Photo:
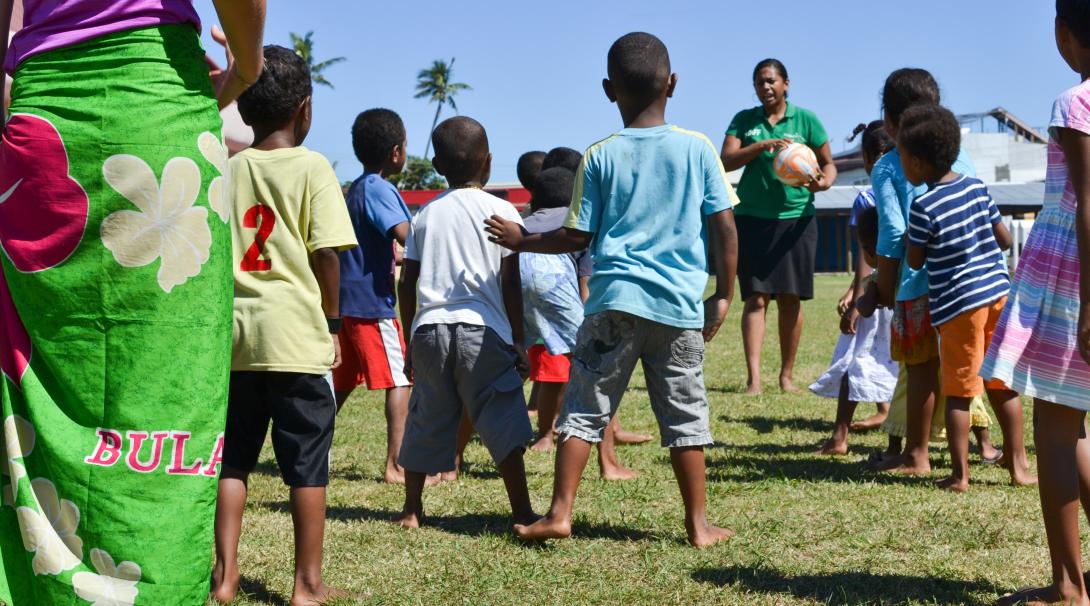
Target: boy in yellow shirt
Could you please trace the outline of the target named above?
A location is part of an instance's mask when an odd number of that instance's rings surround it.
[[[311,126],[311,77],[305,62],[283,46],[265,47],[265,70],[258,82],[239,98],[238,106],[244,121],[255,130],[254,144],[229,161],[235,284],[234,331],[229,399],[215,527],[216,551],[212,597],[223,604],[234,599],[240,578],[237,555],[249,473],[255,468],[271,420],[273,446],[283,480],[290,488],[290,505],[295,529],[296,557],[292,604],[320,603],[345,594],[324,584],[321,575],[329,453],[337,410],[329,372],[339,364],[339,252],[357,245],[338,180],[326,158],[301,146]]]

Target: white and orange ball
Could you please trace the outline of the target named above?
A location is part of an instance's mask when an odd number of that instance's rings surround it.
[[[794,187],[800,187],[808,184],[821,173],[815,153],[807,146],[799,143],[792,143],[780,151],[776,156],[773,163],[774,173],[779,180],[786,185]]]

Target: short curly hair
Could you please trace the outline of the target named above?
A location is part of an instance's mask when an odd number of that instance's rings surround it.
[[[1066,24],[1075,36],[1081,46],[1085,48],[1090,48],[1090,0],[1057,0],[1056,5],[1057,17]]]
[[[919,104],[936,105],[940,103],[941,97],[939,86],[930,72],[920,68],[901,68],[891,73],[887,78],[884,85],[882,95],[882,107],[887,117],[895,126],[899,124],[902,115],[908,108]]]
[[[582,154],[577,150],[567,147],[557,147],[549,151],[546,155],[542,165],[543,170],[547,170],[551,168],[560,167],[565,168],[573,172],[577,171],[582,159]]]
[[[306,62],[293,51],[278,45],[269,45],[264,47],[264,69],[258,81],[239,96],[238,101],[239,112],[244,122],[252,127],[275,128],[281,127],[289,122],[298,108],[312,93],[312,86],[310,70]]]
[[[926,161],[944,174],[948,172],[956,161],[959,154],[961,141],[961,130],[959,122],[952,112],[940,105],[916,105],[908,108],[901,117],[898,144],[903,152]]]
[[[406,143],[406,132],[404,124],[399,115],[391,110],[383,108],[376,108],[364,111],[357,116],[352,127],[352,143],[354,152],[358,160],[365,166],[377,166],[386,161],[394,147]]]
[[[536,208],[560,208],[570,206],[574,184],[574,173],[563,167],[554,167],[542,171],[537,177],[532,187],[533,203]]]

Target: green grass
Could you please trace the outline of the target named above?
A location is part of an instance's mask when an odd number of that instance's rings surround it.
[[[933,488],[931,478],[908,479],[877,476],[863,471],[860,460],[886,443],[884,434],[852,435],[852,455],[835,460],[810,454],[829,431],[836,403],[807,394],[777,394],[778,348],[774,329],[765,343],[765,395],[751,399],[740,394],[745,378],[736,306],[707,354],[706,375],[716,445],[707,450],[709,511],[713,521],[738,531],[731,541],[703,552],[685,546],[680,499],[665,450],[653,445],[621,448],[622,461],[642,474],[638,480],[618,484],[601,482],[592,462],[579,492],[574,539],[537,546],[521,545],[511,537],[504,489],[485,450],[476,440],[468,447],[466,471],[459,482],[428,489],[424,498],[431,525],[409,533],[386,521],[401,507],[402,488],[380,484],[385,436],[380,394],[357,391],[338,420],[328,515],[325,574],[330,583],[371,595],[373,604],[989,604],[1006,591],[1047,581],[1049,571],[1036,490],[1009,488],[1003,470],[973,466],[973,487],[968,495],[952,495]],[[291,591],[293,542],[285,492],[268,447],[253,479],[241,550],[244,594],[237,605],[283,604]],[[803,387],[824,371],[837,337],[835,299],[847,285],[845,276],[818,277],[818,298],[808,304],[796,381]],[[626,428],[658,434],[640,375],[636,375],[619,412]],[[530,491],[540,512],[547,510],[552,480],[552,455],[526,453]],[[945,450],[935,447],[932,457],[938,475],[949,469]],[[861,404],[860,417],[874,408]]]

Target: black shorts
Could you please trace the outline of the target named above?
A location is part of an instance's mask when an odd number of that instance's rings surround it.
[[[770,219],[741,215],[736,215],[739,244],[738,279],[743,300],[749,299],[753,294],[782,295],[796,295],[802,300],[811,300],[814,294],[814,278],[818,233],[816,217],[811,216],[794,219]]]
[[[337,408],[331,384],[325,376],[287,372],[231,371],[229,397],[223,452],[223,465],[248,473],[256,467],[271,419],[273,448],[284,483],[292,487],[319,487],[328,485],[328,462]]]

